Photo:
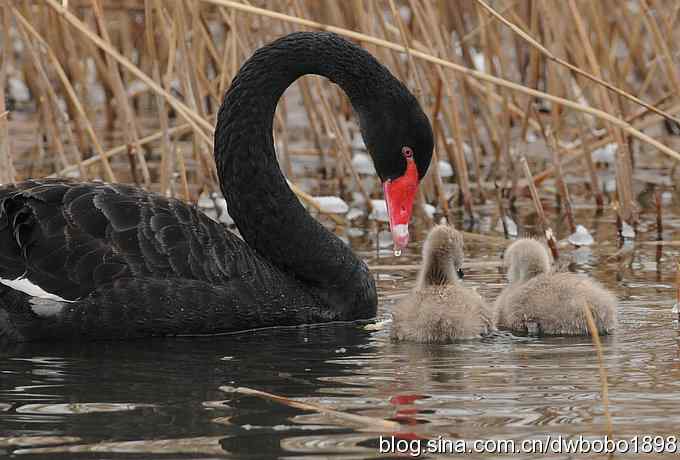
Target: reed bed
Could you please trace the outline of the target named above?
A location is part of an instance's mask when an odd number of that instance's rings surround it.
[[[431,119],[436,139],[435,159],[419,195],[417,215],[431,221],[433,211],[449,218],[461,213],[473,227],[480,208],[495,209],[505,229],[507,214],[517,207],[517,201],[530,199],[538,212],[541,231],[551,234],[540,200],[556,196],[571,233],[577,225],[571,210],[574,199],[600,208],[614,206],[621,221],[634,227],[645,205],[637,194],[651,184],[656,194],[650,208],[656,214],[661,239],[663,194],[675,195],[672,176],[680,156],[680,65],[673,44],[679,41],[680,4],[650,0],[611,1],[447,0],[262,0],[257,2],[221,0],[45,0],[38,2],[7,0],[0,3],[0,183],[50,175],[135,183],[150,190],[198,203],[221,199],[212,153],[214,118],[225,91],[242,62],[261,45],[293,30],[331,30],[368,48],[414,91]],[[336,195],[368,214],[381,192],[367,165],[357,124],[344,93],[325,79],[312,76],[301,78],[282,98],[274,123],[280,165],[303,202],[340,225],[349,221],[348,207],[328,209],[316,196]]]

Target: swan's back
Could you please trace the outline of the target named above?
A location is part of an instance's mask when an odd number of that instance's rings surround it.
[[[296,280],[274,266],[222,225],[210,219],[194,207],[180,201],[125,185],[94,182],[84,183],[61,179],[40,179],[0,188],[0,312],[0,340],[21,341],[44,339],[95,338],[99,339],[186,334],[210,334],[243,329],[255,323],[275,325],[320,321],[329,313],[306,309],[315,300]]]
[[[458,278],[462,275],[461,267],[463,260],[463,240],[459,232],[448,226],[441,225],[435,227],[430,233],[423,247],[423,264],[415,290],[397,303],[393,310],[393,325],[391,333],[392,340],[426,343],[447,343],[459,340],[478,338],[490,331],[492,323],[492,312],[479,294],[463,285]]]
[[[495,301],[494,323],[497,328],[535,335],[590,335],[585,310],[589,307],[599,334],[610,334],[617,325],[616,307],[617,303],[616,297],[598,283],[584,275],[568,273],[555,273],[550,269],[547,248],[537,241],[527,239],[516,242],[507,249],[504,258],[508,271],[509,284]]]

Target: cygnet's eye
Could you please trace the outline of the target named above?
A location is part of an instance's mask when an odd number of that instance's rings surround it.
[[[459,268],[457,271],[457,276],[458,274],[459,279],[463,279],[464,277],[464,273],[462,269],[463,268]]]

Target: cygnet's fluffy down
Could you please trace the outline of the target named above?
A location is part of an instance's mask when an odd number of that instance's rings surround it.
[[[497,328],[533,335],[560,335],[569,336],[590,335],[586,317],[585,308],[589,307],[599,334],[610,334],[617,325],[617,298],[598,283],[585,276],[569,273],[554,273],[551,268],[551,260],[546,247],[537,241],[530,239],[520,239],[509,246],[505,253],[504,258],[509,284],[502,292],[495,302],[495,314],[494,323]]]
[[[394,307],[391,336],[393,340],[426,343],[448,343],[459,340],[478,338],[490,332],[492,328],[492,311],[479,294],[463,285],[459,278],[463,276],[461,267],[463,260],[463,240],[461,234],[451,227],[442,224],[433,228],[429,234],[423,248],[423,256],[424,260],[415,289]]]

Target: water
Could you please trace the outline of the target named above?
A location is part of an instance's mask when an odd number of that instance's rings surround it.
[[[379,454],[380,435],[416,442],[430,439],[513,440],[587,436],[595,440],[606,431],[597,360],[590,338],[526,338],[503,334],[480,341],[447,345],[394,344],[389,341],[389,324],[376,331],[357,324],[330,325],[268,330],[211,338],[152,340],[82,344],[24,344],[0,351],[0,457],[31,458],[253,458],[320,459],[395,458]],[[603,338],[604,361],[608,375],[610,410],[616,439],[629,439],[637,435],[677,435],[680,422],[680,367],[678,323],[671,311],[675,296],[674,271],[680,245],[617,244],[613,216],[595,217],[593,210],[581,209],[578,218],[596,237],[594,246],[562,250],[571,270],[590,273],[620,296],[620,328],[615,336]],[[291,408],[271,401],[220,391],[221,386],[246,387],[328,406],[346,412],[400,422],[398,431],[350,423],[333,417]],[[497,263],[503,247],[468,241],[465,249],[470,260],[483,263],[465,268],[465,282],[493,300],[505,282]],[[393,302],[414,285],[415,272],[395,270],[379,272],[380,319],[387,319]],[[417,247],[410,246],[399,260],[388,251],[378,261],[370,230],[363,237],[350,239],[371,265],[417,263]],[[638,241],[654,241],[653,216],[646,217],[638,232]],[[680,229],[680,219],[667,216],[664,238],[671,241]],[[521,453],[512,458],[544,458],[542,454]],[[556,227],[559,238],[566,238],[570,232]],[[516,220],[531,223],[531,215]],[[574,458],[564,453],[555,458]],[[420,242],[423,235],[413,231]]]

